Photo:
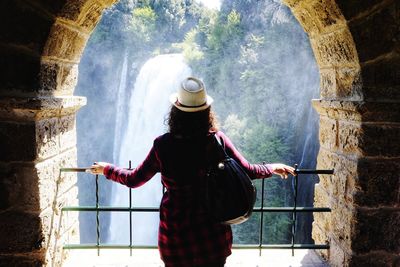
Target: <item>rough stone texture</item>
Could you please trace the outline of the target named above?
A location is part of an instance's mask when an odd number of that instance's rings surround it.
[[[320,100],[313,100],[312,102],[313,106],[318,112],[321,116],[325,116],[331,119],[335,119],[345,121],[354,121],[367,123],[372,122],[397,123],[400,118],[400,105],[396,102],[372,102],[360,101],[324,100],[318,99]]]
[[[323,187],[326,192],[335,199],[339,199],[349,204],[352,204],[354,200],[354,194],[356,194],[358,190],[356,182],[358,169],[357,160],[353,159],[326,149],[321,149],[318,158],[318,168],[325,169],[334,169],[334,175],[320,175],[320,180],[319,184]],[[329,202],[332,204],[332,201]]]
[[[364,62],[393,51],[400,40],[400,34],[399,30],[400,26],[400,5],[399,1],[392,1],[392,3],[375,12],[372,12],[367,16],[359,20],[349,23],[349,27],[355,43],[356,45],[360,62]],[[386,25],[383,31],[381,25]]]
[[[54,22],[53,18],[43,15],[41,12],[22,1],[8,0],[4,0],[0,2],[0,17],[10,17],[5,23],[0,23],[0,42],[23,46],[35,51],[40,54],[47,39],[51,27]],[[15,15],[11,16],[8,16],[10,13]]]
[[[41,88],[42,92],[51,92],[57,96],[65,96],[72,95],[78,79],[78,64],[73,64],[57,62],[47,61],[49,62],[42,62],[41,67],[41,72],[40,76],[42,77],[41,81]]]
[[[362,253],[366,253],[370,251],[379,250],[395,253],[400,253],[400,208],[379,208],[375,209],[365,208],[358,208],[356,214],[357,225],[355,224],[354,240],[352,248],[354,252]]]
[[[9,96],[19,94],[32,94],[32,91],[38,90],[39,84],[38,76],[40,68],[40,57],[29,50],[21,49],[18,47],[0,44],[0,92],[0,96]]]
[[[41,207],[45,208],[49,205],[44,200],[42,204],[40,202],[38,182],[36,178],[34,164],[20,163],[6,164],[2,163],[0,170],[0,187],[1,211],[10,210],[26,210],[39,212]]]
[[[347,20],[351,20],[367,13],[369,10],[374,9],[375,6],[382,4],[382,2],[387,2],[389,1],[375,0],[362,0],[362,4],[359,4],[361,3],[357,1],[341,0],[336,0],[337,4],[344,16]]]
[[[0,161],[31,161],[35,159],[36,153],[34,144],[36,143],[35,136],[35,125],[32,123],[19,123],[4,121],[0,121],[0,146],[2,150],[2,153],[0,153]]]
[[[11,267],[9,266],[16,267],[39,267],[43,266],[44,262],[45,261],[39,257],[41,256],[38,256],[30,254],[23,255],[9,254],[0,254],[0,266]]]
[[[288,5],[292,7],[292,11],[295,16],[303,27],[306,32],[313,36],[325,32],[331,31],[339,24],[345,24],[344,18],[337,6],[334,0],[321,0],[317,1],[297,1],[300,3],[295,4],[291,1],[286,1]]]
[[[358,67],[358,60],[357,51],[354,45],[351,33],[347,28],[344,27],[340,29],[333,32],[317,36],[311,39],[311,42],[317,62],[320,67],[329,67],[334,66],[339,67],[344,65]]]
[[[45,118],[34,123],[30,122],[23,123],[7,122],[0,122],[0,146],[8,153],[1,153],[0,157],[0,161],[10,161],[23,160],[27,161],[40,160],[56,155],[61,151],[72,147],[76,145],[75,128],[75,118],[72,116],[65,117]],[[36,143],[36,146],[31,145]]]
[[[325,99],[332,99],[348,97],[357,98],[361,98],[361,93],[360,82],[361,76],[359,67],[343,67],[341,68],[325,68],[320,70],[320,74],[321,96]]]
[[[338,138],[338,121],[336,120],[330,119],[324,116],[323,118],[321,115],[320,123],[319,138],[321,147],[323,147],[332,150],[337,150],[339,141]]]
[[[358,175],[357,184],[360,190],[355,197],[358,204],[362,206],[376,207],[383,206],[391,206],[400,208],[400,181],[399,177],[400,169],[400,162],[398,159],[378,158],[363,158],[358,160]]]
[[[47,42],[44,48],[43,55],[45,57],[49,57],[53,59],[65,60],[72,63],[78,63],[88,38],[86,34],[82,33],[77,30],[60,23],[61,22],[56,22],[53,26],[50,33],[50,37]],[[45,77],[41,79],[47,79]]]
[[[43,236],[41,232],[41,223],[39,218],[39,214],[35,213],[26,212],[18,211],[13,211],[11,210],[0,213],[0,253],[9,252],[27,252],[40,250],[42,245]],[[16,238],[19,236],[24,238]]]
[[[391,101],[395,100],[400,101],[400,53],[392,53],[382,58],[373,61],[368,63],[362,64],[362,78],[364,86],[364,95],[366,100],[373,100],[375,101],[380,100]]]
[[[361,123],[363,124],[344,122],[339,122],[339,150],[345,153],[366,156],[383,156],[394,157],[400,153],[400,147],[393,145],[397,142],[400,135],[400,126],[396,124],[383,124]]]
[[[59,15],[60,18],[72,21],[73,23],[89,32],[91,32],[94,28],[100,19],[103,9],[104,11],[105,6],[110,6],[113,1],[95,1],[79,0],[77,1],[69,1],[63,8]],[[108,2],[110,3],[103,3]]]
[[[349,263],[349,266],[354,267],[366,267],[364,266],[373,267],[383,267],[381,266],[399,267],[400,265],[400,258],[399,254],[392,254],[382,251],[376,251],[364,254],[360,254],[353,256]]]
[[[86,104],[86,97],[73,97],[44,97],[22,98],[0,98],[0,119],[3,121],[16,121],[17,123],[34,122],[42,119],[66,116],[76,113],[78,109]]]

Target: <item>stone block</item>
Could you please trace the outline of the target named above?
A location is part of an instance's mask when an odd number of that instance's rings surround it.
[[[61,9],[65,4],[68,1],[66,0],[56,0],[58,1],[50,0],[35,0],[35,3],[39,5],[40,5],[40,7],[46,10],[46,11],[55,15],[57,15]]]
[[[328,232],[326,232],[320,228],[319,227],[315,222],[313,222],[312,227],[312,239],[314,240],[315,244],[329,244],[329,240],[328,235],[327,237]],[[328,250],[319,250],[315,251],[318,252],[324,259],[328,259],[329,257]]]
[[[2,85],[0,89],[0,95],[7,96],[12,96],[24,93],[36,93],[39,87],[39,81],[38,76],[40,69],[40,56],[10,46],[0,45],[0,84]]]
[[[320,115],[325,118],[326,117],[336,120],[362,123],[360,122],[369,123],[375,122],[379,124],[387,123],[389,124],[392,122],[396,123],[399,121],[400,105],[395,102],[368,102],[364,101],[334,100],[318,100],[314,99],[312,102],[313,106]]]
[[[341,244],[337,243],[334,239],[330,239],[330,248],[328,253],[329,255],[329,266],[334,267],[339,267],[348,266],[348,262],[349,256],[346,252],[348,251],[339,245]]]
[[[68,61],[72,63],[78,63],[80,59],[82,53],[87,41],[87,35],[81,33],[57,22],[53,26],[49,36],[49,38],[43,51],[43,56],[52,58],[53,59],[59,59]]]
[[[78,26],[83,28],[86,31],[91,32],[95,27],[99,21],[103,12],[105,8],[115,2],[114,0],[102,1],[94,1],[80,0],[78,1],[68,2],[63,8],[59,15],[60,18],[69,20]]]
[[[361,78],[360,69],[357,67],[339,67],[335,68],[324,68],[320,70],[320,75],[321,97],[325,99],[332,99],[345,98],[360,99],[362,94],[361,91]]]
[[[61,173],[59,168],[66,167],[71,167],[76,166],[76,149],[72,149],[64,152],[57,156],[43,162],[36,164],[37,174],[39,178],[39,185],[38,183],[40,198],[41,196],[41,203],[42,210],[49,205],[52,206],[56,205],[59,197],[69,191],[76,185],[77,180],[75,173]],[[75,195],[71,195],[71,199],[74,199]],[[43,204],[48,202],[48,205]]]
[[[322,99],[335,99],[336,95],[337,87],[336,81],[337,82],[336,76],[336,72],[334,68],[321,68],[320,71],[320,95]]]
[[[77,139],[76,138],[76,124],[75,115],[71,115],[67,116],[64,116],[59,119],[60,131],[60,142],[61,150],[72,148],[76,146]]]
[[[366,253],[370,251],[379,250],[394,253],[400,253],[400,210],[395,208],[378,208],[374,209],[358,208],[354,215],[356,218],[355,230],[352,237],[352,248],[355,253]]]
[[[331,215],[332,231],[330,234],[342,248],[346,250],[346,251],[350,251],[354,243],[353,236],[356,219],[354,213],[355,212],[353,207],[347,205],[345,201],[339,199],[337,202],[333,202],[332,210]]]
[[[33,123],[17,123],[1,121],[0,124],[0,146],[2,151],[0,154],[0,161],[6,162],[15,161],[32,161],[36,158],[36,154],[35,145],[36,141],[35,137],[36,133],[35,124]]]
[[[323,147],[327,149],[335,150],[337,147],[338,122],[335,120],[330,119],[324,116],[321,116],[320,119],[319,138],[321,147]]]
[[[0,192],[1,206],[0,210],[4,211],[7,210],[12,210],[39,211],[43,207],[40,202],[38,183],[38,179],[36,175],[36,171],[33,164],[15,163],[10,164],[2,164],[0,170]]]
[[[76,115],[68,115],[70,116],[56,117],[43,119],[36,122],[36,134],[37,158],[43,160],[56,155],[65,150],[75,147],[76,143],[75,116]]]
[[[282,0],[282,3],[286,5],[291,9],[297,6],[300,2],[301,2],[306,0]]]
[[[339,67],[344,65],[358,67],[358,57],[356,48],[350,32],[347,28],[341,28],[333,32],[316,36],[311,38],[311,42],[316,60],[321,68],[330,67]]]
[[[399,85],[400,75],[400,55],[394,53],[387,57],[364,64],[361,65],[363,85],[364,87],[364,93],[365,99],[369,99],[375,101],[380,99],[389,100],[400,100],[400,89]]]
[[[358,205],[363,206],[377,207],[382,206],[400,206],[399,200],[400,184],[399,176],[400,170],[400,163],[397,159],[377,158],[370,159],[366,158],[363,158],[358,161],[358,174],[357,185],[361,190],[355,195],[355,201]]]
[[[364,266],[373,267],[377,267],[388,266],[399,267],[400,265],[400,258],[399,254],[394,254],[388,253],[384,251],[374,251],[364,254],[357,254],[353,255],[349,262],[349,266],[352,267],[366,267]]]
[[[0,17],[4,19],[0,26],[0,42],[23,46],[40,54],[47,39],[51,27],[55,20],[49,16],[47,16],[28,4],[26,4],[22,1],[4,0],[0,2]]]
[[[38,159],[45,159],[57,155],[60,151],[59,137],[60,133],[59,118],[54,117],[52,118],[47,118],[36,122],[36,152]]]
[[[337,201],[342,201],[348,204],[352,204],[354,200],[354,194],[359,191],[356,185],[356,180],[358,176],[357,160],[330,151],[325,149],[321,149],[318,158],[318,163],[317,168],[324,169],[334,169],[334,175],[319,175],[320,179],[320,184],[329,195],[331,197]]]
[[[347,21],[351,20],[356,17],[364,14],[369,11],[367,10],[372,10],[375,5],[379,4],[383,1],[381,0],[363,0],[361,5],[358,1],[341,0],[337,0],[335,1],[343,14]]]
[[[10,252],[14,253],[36,251],[41,249],[42,242],[44,238],[41,232],[41,228],[42,228],[39,216],[39,214],[35,213],[31,213],[19,211],[5,211],[0,214],[0,253],[5,253]]]
[[[359,67],[344,67],[336,68],[336,85],[335,98],[341,98],[362,99],[362,91],[361,72]]]
[[[363,135],[361,136],[360,145],[359,145],[365,155],[372,156],[377,156],[398,157],[400,154],[400,146],[396,145],[398,143],[400,134],[400,126],[395,123],[391,124],[391,123],[384,124],[376,123],[363,123],[362,126]]]
[[[290,5],[293,13],[303,27],[306,32],[312,36],[317,35],[324,32],[332,31],[331,27],[337,27],[337,25],[345,25],[344,17],[342,15],[336,4],[334,0],[318,0],[314,1],[303,1],[295,5],[291,1]]]
[[[60,168],[76,166],[76,149],[70,149],[55,157],[37,164],[31,163],[18,163],[2,164],[0,174],[0,197],[1,201],[0,210],[21,210],[34,212],[38,212],[59,203],[57,199],[61,196],[66,194],[70,195],[69,201],[76,199],[76,187],[77,179],[75,173],[60,173]]]
[[[394,123],[393,124],[367,123],[356,123],[340,121],[339,126],[339,144],[338,146],[339,150],[349,154],[354,154],[362,156],[382,156],[395,157],[400,154],[400,147],[395,145],[398,141],[398,137],[400,136],[400,126]]]
[[[397,1],[393,1],[392,3],[383,7],[379,10],[370,14],[370,15],[349,23],[349,27],[356,45],[360,62],[365,62],[374,59],[379,56],[393,51],[399,42],[400,12],[400,3]]]
[[[361,123],[355,122],[351,122],[341,121],[338,126],[339,130],[338,139],[338,147],[340,151],[350,154],[363,155],[363,151],[361,146],[360,146],[362,138],[364,138],[364,132],[362,126],[361,128]]]
[[[0,254],[0,266],[9,267],[42,267],[44,264],[44,257],[28,254],[6,254],[4,255]]]

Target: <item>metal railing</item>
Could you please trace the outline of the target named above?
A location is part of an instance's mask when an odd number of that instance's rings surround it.
[[[259,229],[259,240],[258,244],[250,245],[233,245],[233,248],[246,249],[259,249],[261,255],[262,249],[291,249],[294,257],[294,249],[329,249],[329,244],[295,244],[297,213],[302,212],[331,212],[330,207],[297,207],[298,180],[298,176],[305,174],[333,174],[334,170],[299,169],[297,163],[295,167],[293,201],[294,203],[293,207],[264,207],[264,201],[265,179],[262,179],[261,190],[261,207],[254,207],[253,212],[257,213],[261,213]],[[71,211],[75,211],[80,212],[84,211],[89,212],[96,212],[96,244],[64,244],[63,249],[97,249],[97,254],[100,255],[100,249],[130,249],[130,255],[132,256],[132,249],[141,249],[158,248],[154,246],[133,245],[132,218],[133,212],[159,212],[159,208],[155,207],[132,207],[132,188],[129,189],[129,207],[103,206],[99,206],[99,175],[95,175],[95,182],[96,202],[95,206],[67,206],[62,208],[62,212]],[[99,212],[129,212],[129,245],[119,244],[102,244],[100,241],[100,223]],[[263,213],[278,213],[280,212],[292,212],[291,229],[291,244],[263,244]],[[86,172],[87,168],[61,168],[59,173],[68,172]],[[129,171],[131,168],[131,162],[129,162]]]

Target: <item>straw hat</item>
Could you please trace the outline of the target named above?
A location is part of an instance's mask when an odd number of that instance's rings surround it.
[[[204,83],[200,80],[196,78],[192,77],[188,77],[182,81],[181,86],[178,90],[178,92],[171,95],[170,98],[170,102],[176,107],[181,110],[185,112],[194,112],[204,110],[210,106],[213,101],[211,97],[207,95]]]

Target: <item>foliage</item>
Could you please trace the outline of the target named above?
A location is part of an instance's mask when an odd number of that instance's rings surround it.
[[[88,80],[79,83],[93,94],[103,95],[101,99],[110,107],[115,99],[115,94],[98,93],[93,86],[95,77],[109,81],[119,81],[122,60],[127,55],[129,62],[129,75],[127,88],[132,88],[136,76],[144,62],[154,54],[176,52],[183,53],[194,74],[203,78],[208,87],[208,92],[215,100],[213,106],[220,119],[222,128],[245,157],[252,163],[266,162],[283,162],[291,164],[298,160],[298,143],[301,139],[303,127],[299,126],[295,121],[305,121],[303,106],[312,96],[311,91],[304,88],[312,84],[318,84],[318,80],[309,82],[307,77],[292,77],[305,70],[316,72],[314,65],[299,64],[312,56],[307,38],[294,18],[287,9],[275,0],[223,0],[220,11],[210,10],[192,0],[121,0],[106,12],[90,39],[85,55],[96,57],[99,63],[89,60],[84,60],[87,65],[81,71]],[[264,234],[264,241],[271,243],[289,241],[288,231],[290,219],[288,214],[264,214],[265,225]],[[291,194],[289,182],[274,178],[265,181],[266,190],[264,197],[267,206],[288,206],[291,202]],[[259,238],[258,229],[260,214],[254,214],[250,221],[234,229],[238,243],[257,243]],[[116,82],[105,82],[99,87],[116,88],[120,85]],[[104,155],[113,148],[111,143],[101,148]],[[87,136],[81,143],[93,142],[93,137]],[[261,181],[256,181],[258,192],[261,192]],[[109,132],[107,123],[100,131]],[[93,107],[94,113],[103,111]],[[107,114],[110,121],[114,112]],[[260,204],[261,193],[256,203]],[[304,100],[300,101],[299,93]]]

